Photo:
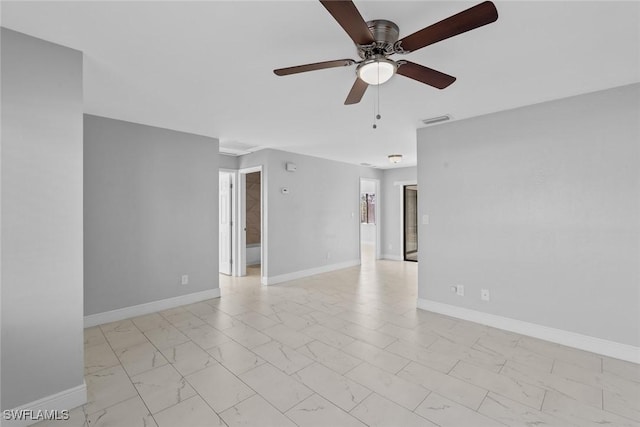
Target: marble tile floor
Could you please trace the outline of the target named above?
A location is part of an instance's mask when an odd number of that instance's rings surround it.
[[[259,286],[259,271],[251,268],[246,278],[221,276],[222,297],[85,330],[85,373],[89,403],[72,411],[70,421],[43,422],[36,425],[61,427],[118,426],[126,427],[271,426],[385,426],[394,427],[417,426],[467,427],[500,426],[640,426],[640,366],[527,337],[415,309],[417,263],[363,259],[363,265],[268,287]]]

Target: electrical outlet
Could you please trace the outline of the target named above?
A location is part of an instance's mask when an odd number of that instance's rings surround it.
[[[326,257],[327,260],[331,258],[331,253],[329,252],[327,252]]]
[[[186,274],[181,276],[181,285],[188,285],[189,281],[189,276]]]
[[[456,294],[460,296],[464,296],[464,286],[462,285],[457,285],[456,288]]]
[[[485,301],[489,301],[490,299],[490,293],[488,289],[481,289],[481,300]]]

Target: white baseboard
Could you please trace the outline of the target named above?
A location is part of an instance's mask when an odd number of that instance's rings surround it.
[[[194,303],[209,299],[220,297],[220,288],[212,289],[193,293],[151,302],[86,316],[84,318],[84,326],[85,328],[126,319],[176,307]]]
[[[568,331],[482,312],[425,299],[417,299],[417,307],[421,309],[505,330],[575,348],[635,363],[640,363],[640,347],[615,342]]]
[[[288,281],[324,273],[360,265],[360,259],[345,262],[327,265],[310,269],[298,271],[281,275],[266,277],[262,277],[262,285],[271,285]]]
[[[390,254],[382,254],[382,259],[392,260],[397,261],[404,261],[404,259],[402,255]]]
[[[83,384],[26,404],[11,410],[12,414],[27,411],[34,416],[41,411],[55,411],[70,410],[87,403],[87,392],[86,383]],[[29,426],[41,421],[42,419],[6,420],[3,411],[2,418],[2,427],[22,427]]]

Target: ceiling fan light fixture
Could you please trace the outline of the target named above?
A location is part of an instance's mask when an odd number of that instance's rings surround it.
[[[388,154],[388,158],[390,162],[391,163],[396,164],[401,162],[402,160],[402,154],[390,154],[389,156]]]
[[[358,77],[369,85],[377,85],[382,84],[389,80],[397,71],[397,64],[393,61],[382,57],[380,58],[368,59],[359,64],[356,70]]]

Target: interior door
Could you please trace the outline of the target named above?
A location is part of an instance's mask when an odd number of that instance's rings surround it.
[[[232,205],[231,201],[232,195],[232,182],[231,173],[225,172],[219,172],[219,182],[220,186],[219,191],[219,272],[228,275],[232,275]]]
[[[418,239],[417,234],[418,230],[417,211],[417,186],[415,185],[404,186],[404,259],[407,261],[412,261],[417,262],[418,258]]]

